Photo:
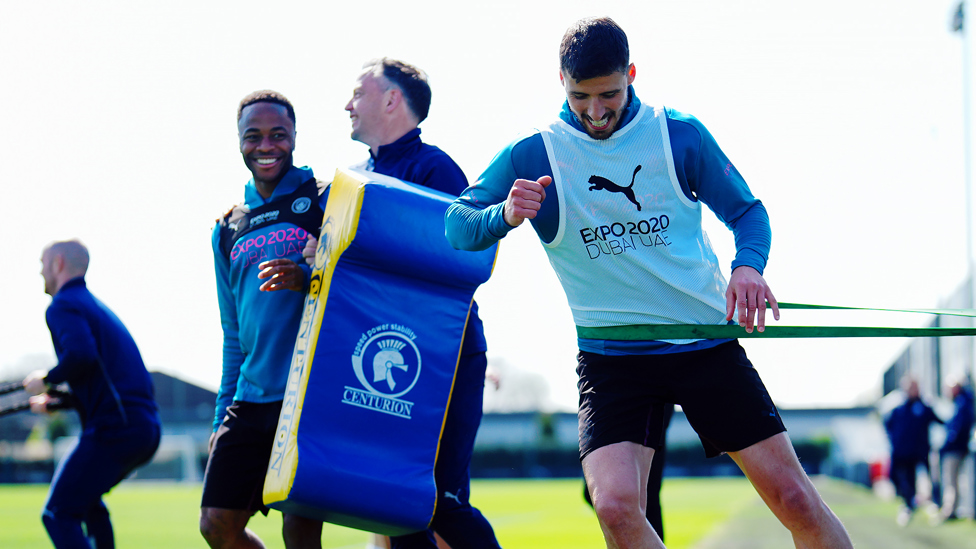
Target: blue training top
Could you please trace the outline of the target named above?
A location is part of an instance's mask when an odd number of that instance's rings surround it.
[[[955,411],[950,420],[945,424],[946,430],[946,438],[940,452],[957,452],[965,454],[969,452],[969,445],[976,416],[972,391],[967,387],[963,387],[953,400]]]
[[[223,364],[221,381],[217,396],[214,424],[215,431],[223,420],[227,407],[234,401],[261,403],[279,401],[283,398],[306,293],[289,290],[263,292],[258,289],[267,279],[258,279],[259,264],[267,260],[281,258],[293,260],[305,272],[306,286],[311,270],[301,254],[308,237],[307,231],[293,224],[269,219],[243,237],[229,257],[222,248],[220,240],[221,224],[216,224],[212,236],[218,301],[223,332]],[[259,193],[252,178],[245,186],[245,206],[251,210],[281,200],[283,209],[291,206],[283,201],[314,176],[312,169],[292,167],[276,186],[269,200],[265,200]],[[327,193],[319,195],[319,207],[324,210],[327,197]]]
[[[929,428],[932,423],[944,423],[930,407],[919,398],[907,400],[902,404],[893,409],[884,420],[884,424],[891,446],[891,459],[926,461],[930,451]]]
[[[693,116],[665,108],[674,167],[680,187],[688,200],[704,202],[734,234],[736,254],[731,267],[750,266],[762,273],[767,261],[771,239],[768,215],[761,202],[753,196],[747,184],[704,126]],[[476,183],[468,188],[449,208],[446,215],[446,232],[448,240],[458,249],[479,250],[489,247],[513,230],[503,218],[504,203],[516,179],[536,180],[543,176],[553,176],[544,141],[537,131],[514,141],[498,153]],[[608,355],[668,353],[711,347],[729,340],[705,340],[689,344],[677,345],[660,342],[628,342],[579,339],[580,349]],[[550,185],[537,216],[530,221],[540,239],[547,243],[552,242],[559,226],[558,194],[554,185]],[[621,117],[621,128],[631,122],[642,104],[631,86],[628,90],[629,101]],[[566,101],[559,115],[562,120],[581,131],[586,131]]]
[[[421,129],[415,128],[394,142],[379,147],[376,156],[370,150],[370,159],[364,163],[355,167],[389,176],[408,182],[418,184],[455,196],[460,195],[468,185],[467,180],[462,170],[447,154],[437,147],[422,142],[420,138]],[[479,317],[477,303],[472,303],[462,347],[462,354],[487,352],[487,348],[482,322]]]
[[[59,363],[47,373],[45,381],[53,386],[67,381],[74,396],[85,433],[90,433],[97,429],[118,428],[141,422],[159,423],[152,381],[134,341],[127,329],[113,312],[89,292],[83,276],[67,281],[56,294],[46,312],[46,318]]]

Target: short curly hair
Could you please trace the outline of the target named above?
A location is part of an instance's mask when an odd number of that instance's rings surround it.
[[[605,76],[621,71],[625,71],[629,65],[629,46],[627,37],[621,27],[609,17],[582,19],[573,24],[565,33],[560,45],[560,70],[578,82],[593,78]]]
[[[248,95],[240,101],[237,113],[237,120],[240,121],[243,109],[253,104],[263,102],[277,104],[285,107],[288,115],[292,122],[296,124],[296,118],[294,108],[291,102],[281,93],[271,90],[258,90]]]

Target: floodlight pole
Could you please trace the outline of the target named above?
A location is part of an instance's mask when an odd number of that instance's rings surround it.
[[[964,160],[964,181],[966,205],[966,245],[969,291],[969,307],[976,309],[976,262],[974,256],[973,211],[973,201],[972,124],[972,50],[971,29],[973,13],[970,8],[973,3],[969,0],[960,0],[950,30],[961,34],[962,48],[962,86],[963,96],[962,100]],[[976,338],[969,338],[971,347],[970,357],[971,361],[969,375],[970,380],[976,381]],[[972,475],[971,486],[976,491],[976,475]],[[972,458],[968,457],[965,461],[972,462]],[[976,318],[973,318],[973,325],[976,326]],[[972,472],[976,467],[970,469],[967,463],[967,468]]]
[[[970,29],[973,15],[970,9],[971,2],[967,0],[960,0],[951,28],[952,32],[960,32],[962,42],[962,110],[964,157],[964,181],[966,208],[966,251],[969,288],[968,308],[976,308],[976,260],[974,260],[974,248],[976,244],[974,240],[973,207],[972,122],[972,45]],[[976,341],[971,340],[971,351],[970,378],[976,381]],[[976,327],[976,317],[972,324]]]
[[[971,96],[972,92],[971,81],[971,48],[969,26],[963,18],[952,30],[960,32],[962,41],[962,81],[963,95],[962,102],[964,151],[964,179],[966,199],[966,226],[967,264],[969,271],[972,288],[976,288],[976,284],[974,254],[972,168],[972,135]],[[958,8],[964,16],[969,12],[968,0],[961,0]],[[970,307],[976,307],[976,294],[970,293]]]

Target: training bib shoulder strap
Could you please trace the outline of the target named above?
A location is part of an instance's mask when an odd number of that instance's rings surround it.
[[[295,192],[251,210],[243,203],[236,206],[220,219],[220,248],[225,256],[229,257],[236,242],[248,233],[270,223],[287,223],[300,227],[313,235],[317,235],[323,218],[323,211],[319,206],[318,198],[329,184],[312,178],[301,184]]]

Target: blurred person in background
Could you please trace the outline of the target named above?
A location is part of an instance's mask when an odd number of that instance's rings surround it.
[[[117,316],[88,290],[85,279],[89,263],[89,251],[78,240],[51,243],[44,250],[41,258],[45,292],[53,297],[45,315],[59,363],[50,370],[33,372],[23,380],[24,389],[31,394],[31,410],[36,413],[48,413],[48,407],[56,403],[46,392],[50,386],[68,383],[82,426],[78,443],[57,466],[41,519],[55,548],[95,547],[102,549],[114,547],[114,534],[108,510],[101,497],[137,468],[150,460],[159,446],[161,429],[152,381],[133,338]]]
[[[902,385],[906,398],[904,402],[893,409],[885,418],[884,423],[891,445],[891,460],[890,475],[898,496],[903,500],[904,504],[897,516],[898,526],[907,526],[917,507],[916,494],[917,470],[920,465],[929,471],[929,458],[930,450],[929,429],[932,423],[944,423],[921,397],[917,380],[909,375],[902,378]]]
[[[942,506],[939,517],[943,520],[954,520],[958,518],[956,514],[959,498],[959,491],[958,480],[960,467],[969,452],[969,443],[972,435],[976,413],[974,409],[974,396],[967,379],[963,376],[958,376],[950,379],[948,385],[950,394],[953,400],[954,410],[953,415],[945,425],[946,429],[946,439],[940,450],[943,474]]]

